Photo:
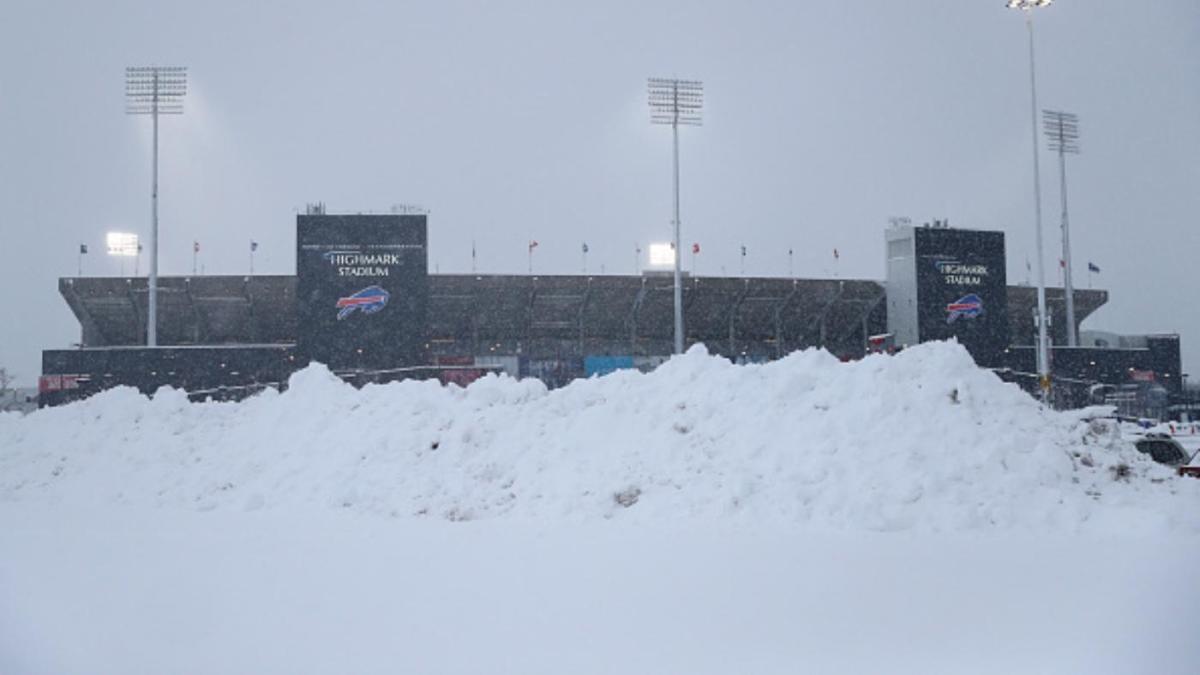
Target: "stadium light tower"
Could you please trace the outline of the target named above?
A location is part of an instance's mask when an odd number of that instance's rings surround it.
[[[703,85],[699,81],[659,78],[648,78],[648,100],[651,111],[651,123],[656,124],[671,125],[673,134],[673,168],[674,206],[673,229],[674,265],[674,353],[679,354],[683,352],[684,340],[681,273],[681,237],[679,175],[679,139],[678,130],[680,125],[700,126],[703,97]]]
[[[1064,274],[1064,290],[1066,302],[1067,340],[1069,346],[1075,347],[1078,343],[1073,292],[1072,265],[1070,247],[1065,154],[1079,154],[1078,118],[1075,114],[1059,111],[1043,110],[1043,128],[1049,142],[1049,149],[1059,154],[1060,177],[1062,246],[1062,263]]]
[[[183,98],[186,94],[187,80],[186,67],[168,66],[126,67],[126,114],[151,115],[153,122],[152,180],[152,218],[150,242],[150,266],[148,289],[147,346],[157,346],[158,231],[158,115],[183,114]]]
[[[1037,270],[1037,301],[1038,325],[1037,364],[1041,397],[1044,402],[1048,401],[1050,388],[1049,353],[1045,292],[1045,275],[1043,253],[1042,220],[1037,130],[1037,105],[1033,18],[1033,10],[1049,6],[1053,0],[1008,0],[1006,7],[1023,11],[1025,15],[1029,38],[1030,77],[1031,95],[1031,130],[1033,142],[1034,191]]]

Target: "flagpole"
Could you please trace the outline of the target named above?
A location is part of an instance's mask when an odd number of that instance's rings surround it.
[[[476,245],[474,238],[471,243],[471,270],[472,274],[475,274],[477,270],[477,266]]]

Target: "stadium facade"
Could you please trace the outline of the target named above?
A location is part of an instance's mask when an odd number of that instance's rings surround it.
[[[146,348],[147,280],[141,277],[61,278],[58,289],[82,327],[79,348],[44,351],[40,404],[53,406],[115,385],[131,385],[149,393],[167,384],[200,396],[236,396],[278,383],[311,361],[321,361],[349,380],[363,382],[422,376],[461,383],[492,369],[541,378],[551,386],[619,368],[651,368],[665,360],[673,348],[672,278],[652,271],[639,275],[501,275],[429,274],[425,215],[330,215],[314,211],[297,217],[297,276],[160,276],[158,348]],[[1035,288],[1006,284],[1004,234],[939,227],[891,227],[886,234],[888,274],[887,280],[684,276],[685,344],[704,343],[709,351],[739,362],[763,362],[802,348],[820,347],[845,360],[934,339],[957,338],[982,365],[1006,372],[1017,381],[1033,370]],[[1177,390],[1180,380],[1178,336],[1156,336],[1129,347],[1055,347],[1054,372],[1063,382],[1123,384],[1135,375]],[[1108,300],[1107,290],[1075,290],[1076,317],[1080,323]],[[1066,316],[1062,288],[1046,289],[1050,316]],[[1053,344],[1066,342],[1062,321],[1050,323]]]

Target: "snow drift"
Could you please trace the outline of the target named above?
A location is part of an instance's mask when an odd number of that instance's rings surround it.
[[[846,364],[817,349],[796,353],[768,365],[736,366],[697,347],[648,374],[622,372],[549,391],[538,381],[489,376],[464,389],[430,382],[407,382],[353,389],[317,365],[295,374],[283,394],[271,391],[240,403],[189,403],[182,392],[164,389],[149,399],[130,389],[115,389],[79,403],[23,416],[0,415],[0,501],[46,500],[79,505],[118,503],[206,510],[248,510],[316,506],[396,517],[466,520],[512,517],[564,520],[608,518],[647,521],[696,519],[798,524],[811,529],[923,530],[1028,529],[1044,531],[1200,530],[1200,481],[1180,479],[1136,452],[1115,427],[1044,409],[1024,393],[974,365],[966,351],[955,343],[937,343]]]

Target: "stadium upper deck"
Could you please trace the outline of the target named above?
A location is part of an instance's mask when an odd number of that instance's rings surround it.
[[[426,333],[428,355],[520,354],[533,358],[600,354],[663,355],[671,352],[672,320],[671,278],[652,274],[579,276],[471,275],[431,274]],[[863,354],[867,336],[886,331],[885,285],[874,280],[697,277],[684,280],[685,325],[688,343],[703,342],[715,353],[773,358],[798,348],[820,345],[843,357]],[[160,277],[159,340],[162,345],[238,345],[295,344],[298,335],[296,276],[257,276]],[[90,277],[59,279],[59,290],[82,326],[81,347],[136,346],[144,343],[147,297],[146,278]],[[1033,344],[1032,312],[1037,294],[1032,287],[1008,286],[1007,301],[1013,344]],[[1107,301],[1107,290],[1075,290],[1077,319],[1081,322]],[[1050,314],[1062,317],[1063,289],[1047,289]],[[1065,326],[1055,325],[1055,344],[1063,342]]]

